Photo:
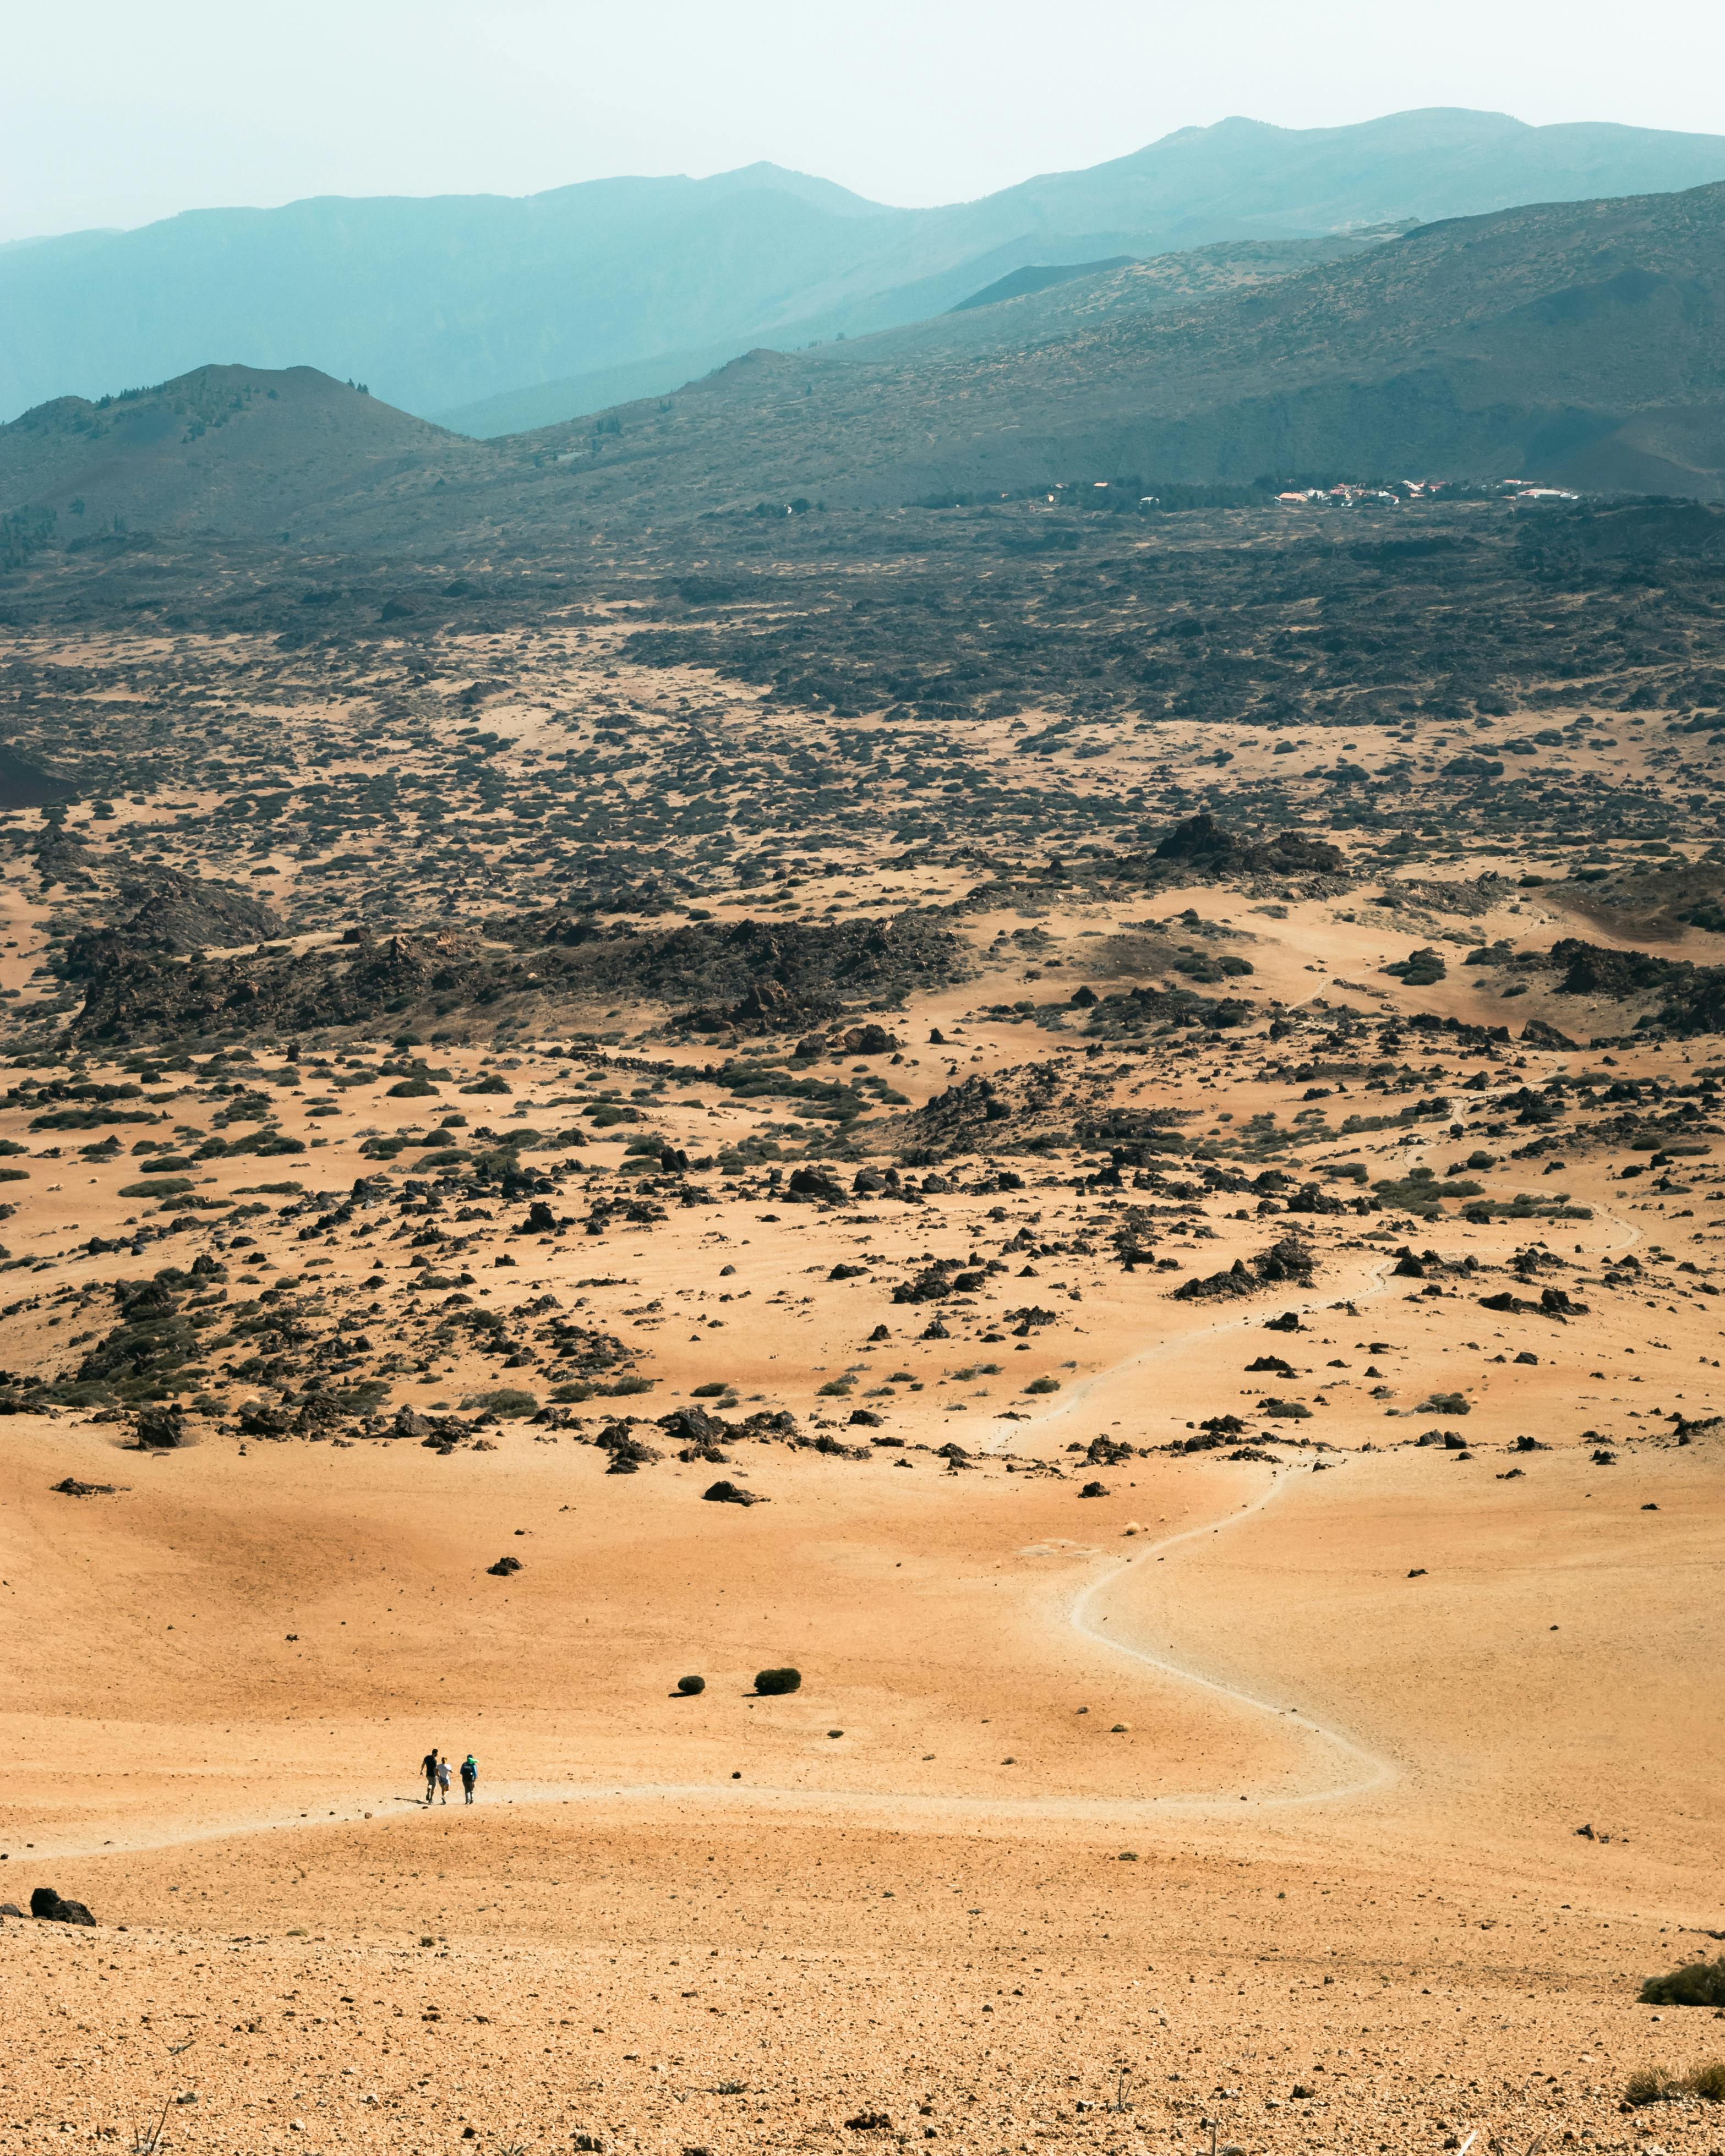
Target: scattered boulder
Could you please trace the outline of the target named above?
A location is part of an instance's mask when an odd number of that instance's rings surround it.
[[[116,1486],[86,1482],[69,1476],[51,1487],[54,1492],[77,1497],[84,1497],[101,1494],[116,1494]]]
[[[612,1455],[607,1474],[633,1474],[643,1466],[656,1463],[664,1458],[661,1451],[634,1437],[625,1424],[617,1424],[602,1434],[594,1442],[602,1449],[607,1450]]]
[[[488,1575],[500,1577],[509,1577],[519,1572],[522,1568],[521,1562],[512,1556],[505,1556],[486,1568]]]
[[[164,1450],[181,1448],[187,1441],[184,1412],[177,1404],[148,1406],[139,1411],[134,1427],[134,1442],[137,1449],[143,1450]]]
[[[848,1203],[848,1195],[834,1177],[823,1169],[805,1165],[793,1169],[788,1181],[787,1194],[793,1201],[821,1203],[838,1205]]]
[[[63,1897],[52,1887],[44,1886],[34,1889],[31,1897],[30,1914],[34,1919],[94,1928],[96,1921],[86,1906],[77,1901]]]
[[[658,1419],[658,1426],[673,1441],[699,1447],[716,1445],[734,1435],[729,1425],[700,1406],[691,1405],[676,1408]]]
[[[901,1044],[899,1038],[876,1023],[870,1022],[849,1029],[837,1038],[834,1045],[847,1055],[870,1055],[889,1053],[900,1050]]]
[[[762,1493],[752,1491],[727,1479],[720,1479],[711,1485],[701,1493],[705,1502],[722,1502],[747,1506],[770,1501]]]
[[[1234,1298],[1254,1293],[1263,1286],[1291,1282],[1301,1286],[1310,1285],[1315,1262],[1308,1247],[1290,1235],[1282,1238],[1250,1260],[1236,1260],[1227,1270],[1189,1281],[1173,1291],[1173,1299],[1191,1301]],[[1297,1318],[1293,1327],[1281,1321],[1272,1329],[1297,1329]]]

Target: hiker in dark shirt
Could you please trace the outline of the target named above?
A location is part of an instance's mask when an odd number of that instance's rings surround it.
[[[459,1770],[465,1803],[470,1805],[474,1801],[474,1794],[478,1775],[476,1759],[470,1752],[463,1760]]]
[[[433,1803],[436,1793],[438,1779],[438,1754],[434,1747],[425,1757],[421,1765],[426,1784],[426,1802],[428,1805]]]

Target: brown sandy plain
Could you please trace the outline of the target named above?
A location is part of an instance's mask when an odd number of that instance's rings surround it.
[[[97,1928],[0,1923],[1,2145],[229,2150],[598,2148],[696,2152],[926,2142],[976,2152],[1066,2146],[1208,2152],[1717,2148],[1714,2106],[1619,2109],[1628,2071],[1725,2053],[1715,2016],[1637,2006],[1638,1981],[1720,1936],[1721,1697],[1717,1586],[1725,1437],[1704,1424],[1720,1402],[1714,1168],[1691,1160],[1657,1199],[1584,1147],[1563,1175],[1579,1219],[1537,1225],[1586,1317],[1483,1311],[1471,1279],[1398,1276],[1404,1243],[1497,1272],[1531,1237],[1526,1223],[1312,1218],[1314,1281],[1222,1303],[1174,1301],[1173,1285],[1260,1250],[1278,1224],[1215,1193],[1167,1225],[1184,1270],[1124,1270],[1090,1239],[1127,1199],[1044,1164],[1021,1191],[811,1209],[727,1196],[643,1232],[526,1237],[501,1210],[461,1245],[480,1295],[516,1305],[545,1293],[640,1347],[658,1414],[711,1381],[819,1426],[841,1373],[898,1440],[858,1460],[739,1442],[731,1473],[768,1504],[703,1503],[704,1461],[616,1476],[582,1432],[510,1419],[444,1456],[411,1440],[268,1444],[206,1414],[180,1450],[139,1453],[125,1426],[74,1409],[10,1417],[3,1453],[4,1892],[49,1884],[92,1905]],[[1312,901],[1267,920],[1199,888],[1150,902],[1249,921],[1260,987],[1297,1005],[1321,973],[1370,982],[1355,1008],[1409,1008],[1381,928]],[[14,1109],[4,1132],[39,1155],[8,1235],[33,1288],[100,1286],[136,1265],[80,1247],[140,1213],[67,1147],[54,1164]],[[314,1261],[268,1217],[243,1249],[207,1223],[172,1250],[224,1250],[231,1288],[313,1287],[407,1337],[412,1275],[399,1245],[330,1239]],[[1120,1057],[1117,1091],[1213,1117],[1298,1113],[1307,1091],[1214,1039]],[[986,1017],[1004,971],[912,1002],[894,1082],[918,1106],[956,1076],[1022,1064],[1025,1035]],[[1022,1231],[1060,1319],[1019,1340],[1000,1327],[1024,1243],[938,1341],[887,1290],[927,1255],[988,1258]],[[280,1099],[305,1188],[348,1189],[361,1138],[427,1115],[377,1082],[320,1116],[316,1083]],[[672,1143],[705,1147],[761,1113],[681,1076],[650,1115]],[[1373,1177],[1448,1163],[1479,1141],[1416,1125],[1348,1142]],[[1498,1093],[1599,1059],[1511,1046],[1453,1112],[1477,1130]],[[18,1369],[60,1368],[69,1306],[43,1293],[7,1320]],[[478,1803],[424,1804],[417,1765],[427,1747],[480,1758]],[[438,1409],[495,1379],[447,1355],[396,1394]],[[1226,1411],[1251,1424],[1253,1459],[1160,1450]],[[1671,1044],[1615,1052],[1618,1078],[1692,1080],[1700,1052]],[[578,1068],[527,1047],[501,1065],[530,1109]],[[1435,1391],[1468,1396],[1465,1450],[1414,1443]],[[586,1086],[639,1082],[644,1051],[581,1059]],[[1260,1420],[1260,1381],[1317,1407],[1292,1425]],[[248,1158],[199,1172],[218,1200],[262,1178]],[[756,1697],[754,1671],[789,1662],[805,1674],[795,1695]],[[451,1048],[444,1096],[499,1060]],[[1146,1449],[1085,1481],[1095,1437]],[[1601,1265],[1635,1255],[1636,1292],[1599,1291]],[[1273,1348],[1296,1374],[1248,1383],[1245,1364]],[[1478,1015],[1456,980],[1411,1000]],[[1495,1195],[1543,1180],[1511,1162],[1486,1177]],[[149,1090],[177,1120],[191,1086]],[[1044,927],[1094,933],[1094,907]]]
[[[932,1195],[798,1207],[734,1188],[642,1231],[521,1233],[524,1202],[482,1213],[438,1249],[482,1301],[511,1312],[542,1296],[629,1345],[654,1390],[616,1405],[655,1417],[722,1383],[721,1413],[783,1409],[865,1457],[738,1440],[725,1472],[767,1504],[704,1503],[714,1466],[668,1455],[637,1475],[608,1473],[595,1403],[438,1453],[411,1437],[268,1443],[239,1425],[249,1389],[216,1373],[180,1450],[139,1452],[128,1424],[72,1407],[8,1416],[0,1454],[1,1899],[49,1885],[91,1906],[95,1928],[0,1920],[0,2149],[743,2151],[931,2143],[978,2156],[1050,2147],[1254,2156],[1718,2151],[1725,2124],[1702,2102],[1621,2108],[1628,2072],[1725,2056],[1717,2016],[1637,2005],[1638,1983],[1724,1935],[1718,1556],[1725,1508],[1717,1167],[1692,1149],[1657,1181],[1623,1178],[1639,1157],[1568,1128],[1558,1165],[1574,1219],[1420,1221],[1395,1210],[1299,1218],[1224,1189],[1147,1205],[1163,1267],[1122,1268],[1107,1239],[1133,1188],[1091,1188],[1070,1153],[1034,1158],[1005,1192],[961,1159]],[[408,1355],[389,1404],[451,1414],[501,1377],[460,1342],[429,1346],[407,1224],[306,1239],[273,1211],[223,1225],[234,1201],[352,1189],[367,1139],[437,1123],[481,1072],[508,1074],[498,1116],[628,1096],[669,1144],[707,1153],[785,1114],[711,1085],[649,1028],[624,1050],[439,1046],[434,1099],[260,1050],[276,1122],[305,1152],[197,1166],[209,1211],[141,1263],[218,1261],[213,1312],[309,1298]],[[1243,1033],[1104,1047],[999,1018],[1010,999],[1065,991],[1010,938],[1027,914],[970,916],[976,978],[910,998],[890,1080],[914,1112],[954,1082],[1048,1060],[1113,1104],[1181,1110],[1194,1138],[1307,1115],[1312,1087]],[[1338,1009],[1614,1029],[1628,1020],[1534,986],[1501,1009],[1461,968],[1417,993],[1378,969],[1443,923],[1329,896],[1265,906],[1208,883],[1035,913],[1071,983],[1137,980],[1130,939],[1190,908],[1239,937],[1260,993],[1316,1025]],[[59,1373],[111,1319],[110,1283],[141,1266],[120,1240],[158,1210],[119,1191],[139,1159],[90,1164],[14,1106],[4,1356],[13,1373]],[[1376,1180],[1492,1149],[1489,1194],[1552,1197],[1551,1165],[1483,1131],[1505,1096],[1554,1077],[1694,1086],[1703,1045],[1471,1051],[1410,1033],[1399,1050],[1445,1115],[1320,1141]],[[952,898],[958,872],[864,860],[787,886],[786,910],[830,913]],[[1523,860],[1492,852],[1504,899],[1450,942],[1630,941],[1515,886]],[[1255,1255],[1291,1226],[1311,1242],[1313,1278],[1227,1301],[1176,1301],[1174,1286]],[[1082,772],[1098,788],[1233,743],[1243,773],[1269,764],[1261,736],[1172,724]],[[1001,1263],[935,1339],[890,1290],[933,1258]],[[1484,1310],[1530,1245],[1586,1315]],[[44,909],[14,876],[0,983],[31,1001]],[[206,1126],[208,1070],[147,1083],[163,1132]],[[478,1802],[424,1803],[425,1749],[479,1757]],[[119,808],[177,844],[216,795]],[[596,643],[607,702],[674,698],[690,681],[622,682]],[[1232,1412],[1246,1457],[1168,1449]],[[1394,1107],[1354,1081],[1328,1080],[1324,1113]],[[316,767],[341,779],[341,713],[322,712]],[[1612,783],[1640,783],[1635,753],[1579,744]],[[1276,767],[1290,780],[1334,752],[1320,733]],[[726,691],[714,729],[755,724],[750,695]],[[790,1663],[802,1689],[758,1697],[755,1672]],[[1055,1308],[1021,1338],[1004,1315],[1020,1297]],[[1400,1248],[1440,1253],[1426,1276],[1395,1271]],[[284,901],[299,871],[283,850],[265,863]],[[1266,1419],[1266,1385],[1311,1412]]]

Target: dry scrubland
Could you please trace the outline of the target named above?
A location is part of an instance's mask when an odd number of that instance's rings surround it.
[[[760,678],[758,593],[726,627],[729,671],[641,645],[639,595],[624,577],[555,604],[441,571],[448,613],[306,641],[155,617],[120,636],[38,564],[13,591],[4,682],[13,742],[79,790],[6,822],[0,1584],[7,1640],[0,1899],[49,1886],[90,1906],[95,1927],[0,1919],[1,2145],[262,2148],[1060,2147],[1246,2151],[1717,2149],[1725,2118],[1702,2097],[1621,2110],[1629,2074],[1725,2056],[1715,2015],[1635,2003],[1643,1975],[1721,1950],[1722,1139],[1713,604],[1705,579],[1600,575],[1640,637],[1579,680],[1499,655],[1502,685],[1282,718],[1097,703],[871,705],[855,684],[820,703]],[[1486,584],[1463,604],[1427,593],[1424,649],[1484,665]],[[420,1802],[426,1747],[480,1758],[479,1804]],[[1157,573],[1199,580],[1243,527],[1200,520]],[[754,1673],[786,1664],[801,1690],[757,1697]]]

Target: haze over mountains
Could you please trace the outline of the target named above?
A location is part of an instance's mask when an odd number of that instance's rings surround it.
[[[104,407],[64,398],[0,430],[0,511],[51,516],[60,541],[113,526],[407,549],[557,538],[596,524],[696,517],[798,501],[858,510],[1100,480],[1248,483],[1265,474],[1532,479],[1605,490],[1725,497],[1725,182],[1677,193],[1515,209],[1384,237],[1215,246],[1076,278],[1040,292],[810,352],[757,351],[680,393],[498,443],[477,443],[417,419],[308,367],[280,373],[216,367]]]
[[[1070,265],[1242,240],[1283,241],[1485,213],[1517,204],[1680,189],[1725,178],[1725,138],[1589,123],[1533,128],[1502,115],[1434,109],[1336,129],[1286,130],[1240,118],[1178,131],[1132,155],[1085,171],[1042,176],[973,203],[914,211],[881,207],[820,180],[762,164],[705,180],[620,178],[526,198],[323,198],[275,208],[194,212],[131,232],[78,234],[0,251],[0,412],[15,413],[69,393],[94,398],[218,362],[278,369],[305,365],[367,382],[384,401],[479,435],[518,431],[675,388],[757,345],[792,346],[891,328],[941,314],[1027,265]]]

